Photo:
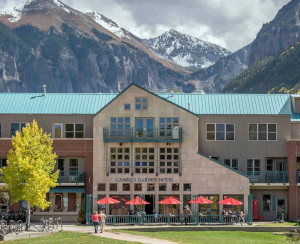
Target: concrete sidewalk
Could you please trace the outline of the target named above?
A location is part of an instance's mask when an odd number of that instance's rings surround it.
[[[125,241],[131,242],[135,242],[147,244],[155,244],[153,243],[162,244],[178,244],[177,242],[173,242],[165,240],[153,238],[142,236],[133,235],[125,233],[115,232],[105,232],[101,233],[94,234],[94,232],[93,235],[107,238]]]

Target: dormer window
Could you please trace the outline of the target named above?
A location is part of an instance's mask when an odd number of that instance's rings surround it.
[[[136,110],[147,110],[148,108],[148,101],[147,97],[137,97],[136,96],[135,105]]]

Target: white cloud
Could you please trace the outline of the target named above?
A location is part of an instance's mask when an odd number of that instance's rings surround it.
[[[100,13],[116,22],[119,26],[124,28],[136,35],[142,38],[148,38],[157,36],[172,28],[184,33],[191,35],[203,40],[212,42],[234,51],[248,44],[253,41],[263,24],[272,20],[280,8],[291,0],[215,0],[211,1],[205,0],[190,0],[186,1],[178,0],[87,0],[60,0],[64,3],[80,11],[85,12],[95,11]],[[0,0],[0,7],[8,5],[13,5],[18,0]]]

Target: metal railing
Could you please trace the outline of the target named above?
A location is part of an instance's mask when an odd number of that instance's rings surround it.
[[[80,183],[84,183],[85,179],[85,171],[77,173],[79,172],[74,173],[70,172],[72,174],[65,175],[67,174],[63,171],[60,171],[59,173],[59,177],[57,182],[60,184],[63,183],[74,183],[78,184]]]
[[[250,183],[254,184],[255,183],[265,183],[269,184],[276,183],[280,183],[284,184],[288,183],[288,172],[286,171],[269,171],[265,172],[257,171],[247,171],[247,175],[249,176],[250,182]]]
[[[244,219],[235,216],[213,215],[184,215],[180,214],[176,215],[170,215],[154,214],[152,215],[113,215],[107,216],[106,221],[106,225],[141,225],[154,224],[181,225],[186,224],[190,225],[207,224],[226,225],[240,223],[240,224],[244,223],[253,224],[249,220],[251,219],[249,215],[245,215]]]
[[[139,141],[150,141],[173,142],[181,142],[182,140],[182,128],[178,126],[177,126],[172,129],[168,130],[166,130],[158,128],[138,128],[134,127],[122,130],[114,129],[113,129],[109,127],[103,128],[103,138],[105,142],[116,142]]]

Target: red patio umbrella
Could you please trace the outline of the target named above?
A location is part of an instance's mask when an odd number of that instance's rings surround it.
[[[233,198],[227,198],[223,200],[218,202],[219,204],[228,205],[243,205],[243,202],[237,200]]]
[[[157,202],[160,204],[167,204],[171,205],[172,204],[181,204],[183,203],[179,201],[176,197],[170,196],[168,198],[161,200],[163,201]]]
[[[144,199],[137,196],[135,198],[129,201],[125,202],[125,204],[132,205],[143,205],[150,204],[150,203],[144,200]]]
[[[191,203],[196,204],[194,203],[203,204],[211,204],[214,202],[210,200],[209,200],[206,198],[202,196],[200,196],[196,199],[194,199],[188,202],[189,203]]]
[[[119,203],[121,202],[110,197],[104,197],[104,198],[97,201],[96,200],[96,204],[114,204]]]

